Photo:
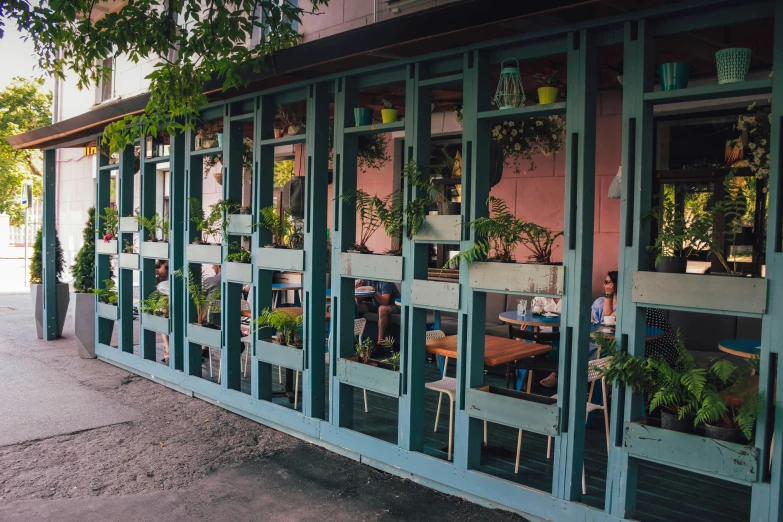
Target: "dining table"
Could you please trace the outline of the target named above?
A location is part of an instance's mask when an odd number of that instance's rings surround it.
[[[510,311],[499,313],[499,320],[509,325],[510,331],[510,336],[513,336],[513,327],[536,329],[542,327],[560,328],[561,314],[555,314],[549,316],[534,314],[529,309],[524,316],[520,317],[516,311]],[[612,339],[615,337],[615,326],[603,324],[591,323],[591,329],[590,333],[591,337],[601,336]],[[665,333],[663,329],[651,326],[647,326],[646,337],[648,341],[661,338]]]
[[[489,335],[485,335],[484,350],[484,365],[492,367],[508,364],[519,359],[545,354],[552,350],[552,346],[535,343],[527,343],[512,339]],[[426,352],[433,354],[457,359],[457,335],[426,340]]]
[[[761,341],[760,339],[730,339],[720,341],[718,345],[719,350],[725,353],[745,358],[749,358],[760,355]]]

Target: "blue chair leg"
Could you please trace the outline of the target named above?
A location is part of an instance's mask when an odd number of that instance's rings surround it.
[[[515,386],[515,390],[518,391],[522,391],[522,388],[524,384],[525,378],[527,374],[527,370],[525,369],[518,369],[517,372],[517,376]]]

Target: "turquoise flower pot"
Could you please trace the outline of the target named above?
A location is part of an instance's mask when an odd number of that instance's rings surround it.
[[[686,88],[688,83],[690,70],[690,65],[685,62],[671,62],[660,65],[659,69],[661,81],[661,87],[663,91],[668,91]]]
[[[218,132],[217,135],[218,147],[222,147],[223,145],[223,132]]]
[[[373,122],[374,109],[370,108],[354,108],[355,124],[357,126],[362,126],[371,125]]]

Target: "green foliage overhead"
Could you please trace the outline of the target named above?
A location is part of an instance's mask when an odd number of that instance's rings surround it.
[[[133,64],[154,59],[155,65],[148,77],[151,96],[143,113],[125,118],[109,126],[104,138],[113,152],[119,150],[143,134],[157,136],[162,129],[174,134],[185,128],[193,128],[208,99],[203,93],[206,82],[217,81],[224,91],[246,85],[251,74],[259,72],[269,64],[271,53],[297,45],[299,38],[296,28],[304,13],[317,12],[329,0],[311,0],[306,8],[299,8],[296,2],[269,0],[129,0],[117,10],[98,17],[98,9],[107,0],[42,0],[38,3],[27,0],[6,0],[0,4],[0,39],[6,23],[13,24],[34,43],[40,68],[64,80],[67,70],[72,71],[79,88],[86,89],[108,74],[100,64],[103,60],[117,55],[126,56]]]
[[[95,208],[91,207],[88,211],[88,217],[83,232],[83,244],[76,256],[73,266],[71,270],[74,278],[74,288],[77,293],[90,293],[94,290],[95,268]]]
[[[41,284],[43,277],[43,240],[42,231],[40,228],[36,235],[36,239],[33,246],[33,252],[30,267],[30,283],[35,284]],[[55,278],[58,283],[62,282],[62,275],[64,268],[65,261],[58,235],[55,229]]]
[[[51,111],[52,97],[50,92],[43,92],[44,79],[29,80],[16,76],[6,88],[0,91],[0,213],[10,214],[11,226],[21,226],[24,222],[24,209],[20,206],[21,185],[26,180],[33,180],[33,196],[40,196],[42,188],[41,180],[43,156],[40,150],[14,150],[4,138],[51,124]],[[0,31],[2,30],[3,8],[0,2]]]

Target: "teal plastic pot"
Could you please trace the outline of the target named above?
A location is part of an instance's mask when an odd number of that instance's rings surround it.
[[[374,109],[370,108],[355,108],[354,110],[355,122],[356,126],[360,126],[371,125],[373,122]]]
[[[659,69],[661,81],[661,86],[663,91],[668,91],[686,88],[688,83],[690,70],[690,65],[685,62],[671,62],[660,65]]]
[[[218,132],[217,135],[218,147],[222,147],[223,145],[223,132]]]

